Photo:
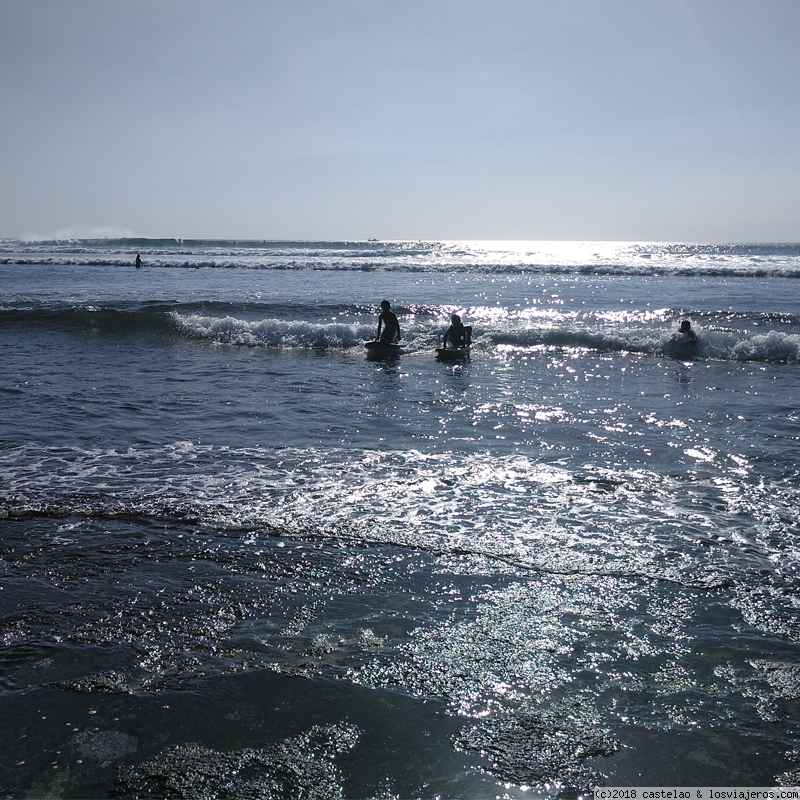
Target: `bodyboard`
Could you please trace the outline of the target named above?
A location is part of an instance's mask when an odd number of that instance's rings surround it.
[[[397,344],[383,343],[379,341],[372,341],[365,343],[365,345],[368,357],[378,359],[389,358],[398,356],[402,351],[401,346]]]
[[[457,361],[461,361],[469,359],[470,353],[470,347],[460,347],[458,348],[437,348],[436,353],[437,360],[450,362]]]

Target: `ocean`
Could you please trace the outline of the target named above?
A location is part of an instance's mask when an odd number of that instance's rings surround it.
[[[578,798],[594,786],[793,786],[800,783],[800,308],[800,245],[564,242],[285,242],[121,239],[96,241],[0,241],[0,796],[84,798]],[[367,358],[381,300],[389,300],[400,322],[402,351],[396,358]],[[434,353],[453,313],[473,328],[471,352],[463,361],[439,362]],[[689,319],[697,343],[677,331]]]

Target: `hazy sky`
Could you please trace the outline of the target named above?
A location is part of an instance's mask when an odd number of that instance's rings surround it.
[[[800,0],[198,0],[0,0],[0,236],[90,235],[104,229],[151,237],[572,239],[750,241],[800,241]]]

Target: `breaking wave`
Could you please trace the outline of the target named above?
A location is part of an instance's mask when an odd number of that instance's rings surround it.
[[[800,363],[800,320],[790,315],[753,315],[733,320],[726,316],[709,314],[694,325],[699,339],[695,345],[675,332],[678,311],[668,309],[629,316],[621,321],[600,313],[571,313],[514,312],[501,314],[474,308],[473,357],[529,355],[541,349],[588,350],[600,352],[626,352],[703,360]],[[23,325],[35,328],[43,327],[74,335],[133,337],[155,334],[166,343],[178,336],[221,344],[294,350],[354,351],[375,337],[375,318],[371,309],[359,306],[313,306],[270,304],[239,305],[230,303],[181,304],[124,304],[118,308],[86,305],[68,308],[0,308],[0,328]],[[441,308],[400,309],[405,353],[429,352],[440,344],[446,315]]]

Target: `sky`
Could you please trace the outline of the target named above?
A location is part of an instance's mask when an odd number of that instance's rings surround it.
[[[42,0],[0,0],[0,237],[107,236],[266,239],[445,239],[800,242],[800,2],[794,0]]]

